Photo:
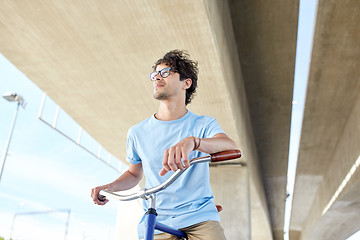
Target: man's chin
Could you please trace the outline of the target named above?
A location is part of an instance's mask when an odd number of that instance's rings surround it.
[[[153,97],[154,95],[154,99],[159,100],[166,100],[167,98],[168,97],[164,94],[158,94],[154,93]]]

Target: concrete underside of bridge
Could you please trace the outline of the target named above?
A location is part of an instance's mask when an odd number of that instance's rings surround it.
[[[221,214],[228,239],[283,239],[284,212],[286,195],[286,181],[290,130],[291,108],[295,62],[299,1],[276,0],[272,1],[239,1],[235,0],[171,1],[162,0],[152,1],[129,0],[119,1],[48,1],[44,0],[24,1],[0,0],[0,52],[40,88],[113,155],[124,161],[127,129],[157,111],[157,102],[152,99],[152,85],[147,76],[154,62],[170,49],[186,49],[194,60],[198,60],[200,68],[198,92],[188,108],[194,112],[215,117],[228,135],[234,139],[243,153],[243,158],[234,162],[232,168],[226,165],[211,168],[212,186],[216,200],[223,200],[225,209]],[[359,155],[360,131],[360,98],[359,93],[360,33],[356,24],[360,21],[360,2],[347,0],[343,2],[320,0],[306,101],[290,231],[290,239],[344,239],[360,227],[358,213],[360,209],[359,171],[355,169],[354,173],[339,196],[323,216],[322,212]],[[247,167],[239,167],[239,162],[246,162]]]
[[[349,172],[360,155],[360,80],[359,76],[360,62],[360,31],[357,23],[360,19],[360,1],[319,1],[317,18],[311,63],[299,154],[290,232],[291,239],[345,239],[360,228],[360,204],[359,171],[354,168],[354,172],[351,178]],[[349,181],[327,212],[324,210],[344,181],[348,175]]]

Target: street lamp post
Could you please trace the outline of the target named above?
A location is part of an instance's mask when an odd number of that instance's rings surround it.
[[[2,161],[0,173],[0,182],[1,180],[1,179],[8,151],[11,139],[17,116],[18,110],[20,105],[24,107],[25,106],[25,102],[22,96],[15,93],[6,93],[3,95],[3,99],[4,98],[10,102],[16,102],[18,103],[11,127],[8,139],[3,156],[2,157]]]

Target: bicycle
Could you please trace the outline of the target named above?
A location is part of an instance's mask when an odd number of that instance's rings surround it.
[[[169,227],[156,221],[157,214],[155,207],[156,197],[156,193],[165,189],[173,183],[186,169],[182,170],[178,169],[168,180],[161,184],[157,186],[148,189],[144,188],[135,193],[127,195],[120,195],[116,193],[103,190],[100,191],[98,198],[100,201],[104,201],[107,197],[122,201],[128,201],[135,200],[141,198],[141,199],[150,200],[149,207],[146,213],[145,225],[144,240],[153,240],[154,236],[155,229],[163,232],[168,233],[181,238],[182,239],[187,239],[186,233],[180,230]],[[208,155],[208,156],[196,158],[190,160],[190,167],[195,164],[199,163],[210,162],[217,162],[235,159],[241,157],[241,150],[230,150],[228,151],[224,151]]]

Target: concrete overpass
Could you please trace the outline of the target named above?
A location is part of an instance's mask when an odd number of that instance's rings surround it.
[[[299,1],[235,1],[206,0],[200,1],[139,1],[47,1],[43,0],[25,1],[0,0],[0,52],[44,91],[88,132],[110,152],[120,159],[125,159],[126,132],[129,127],[154,113],[157,109],[157,101],[151,100],[152,90],[148,75],[155,60],[171,49],[186,49],[200,64],[199,87],[197,95],[189,107],[191,111],[216,117],[222,127],[237,143],[243,152],[247,167],[243,168],[235,163],[230,167],[226,165],[211,168],[212,184],[216,200],[223,202],[224,210],[222,217],[228,239],[283,239],[284,212],[286,193],[286,181],[292,97],[299,5]],[[290,239],[344,239],[360,228],[359,213],[360,208],[359,185],[360,175],[355,163],[360,154],[360,98],[359,94],[360,32],[357,24],[360,20],[360,3],[354,0],[338,1],[320,0],[306,102],[290,230]],[[353,173],[336,198],[333,197],[353,166]],[[229,198],[229,192],[234,192],[234,199]],[[223,186],[231,181],[235,182],[228,187]]]

